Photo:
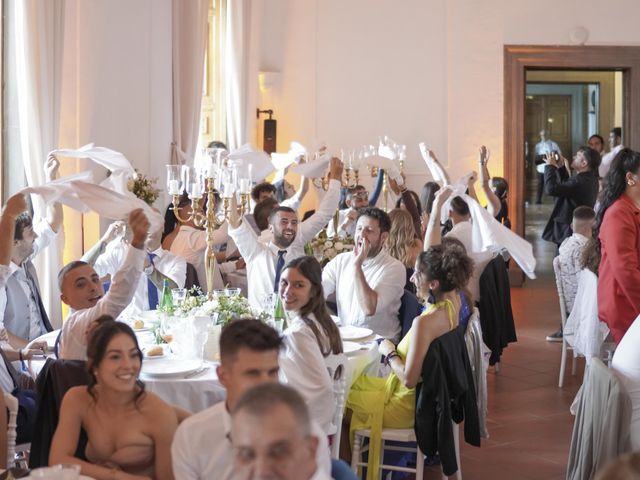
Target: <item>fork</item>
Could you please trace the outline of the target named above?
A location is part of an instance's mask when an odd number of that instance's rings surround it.
[[[184,376],[185,379],[191,378],[197,376],[202,373],[209,369],[209,366],[202,366],[196,370]]]

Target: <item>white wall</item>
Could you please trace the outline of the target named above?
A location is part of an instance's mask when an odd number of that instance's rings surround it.
[[[503,128],[503,48],[505,44],[570,44],[570,30],[581,25],[590,31],[588,45],[640,45],[640,31],[637,27],[640,5],[636,0],[615,0],[605,4],[594,0],[512,0],[401,0],[253,0],[260,30],[253,33],[254,68],[281,72],[281,83],[270,95],[270,105],[260,104],[262,108],[274,108],[279,124],[278,140],[279,150],[286,150],[288,143],[295,139],[311,145],[315,139],[326,140],[333,148],[354,147],[375,141],[379,135],[386,134],[409,147],[408,173],[410,186],[417,189],[428,178],[417,148],[418,141],[426,141],[450,167],[453,176],[461,175],[475,166],[476,147],[484,142],[492,151],[491,168],[494,175],[502,172]],[[250,118],[250,131],[256,135],[252,140],[261,142],[254,118]]]

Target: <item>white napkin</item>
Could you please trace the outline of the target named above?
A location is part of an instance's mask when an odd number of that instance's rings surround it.
[[[307,163],[295,165],[290,170],[302,176],[310,178],[314,178],[321,177],[325,174],[331,158],[331,154],[325,153],[316,160]]]
[[[252,178],[256,183],[260,183],[275,170],[269,156],[266,152],[257,149],[248,143],[241,146],[237,149],[229,153],[228,158],[234,160],[240,160],[242,165],[247,166],[251,164],[252,166]]]
[[[79,199],[70,184],[75,181],[94,182],[93,174],[90,170],[58,179],[47,183],[38,187],[26,187],[20,191],[24,194],[35,194],[40,195],[47,204],[52,203],[59,202],[69,206],[74,209],[85,212],[86,207]]]

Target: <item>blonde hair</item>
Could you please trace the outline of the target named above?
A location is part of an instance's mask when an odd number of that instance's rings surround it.
[[[415,229],[411,215],[406,210],[399,208],[395,208],[388,214],[391,221],[391,227],[387,244],[389,253],[393,257],[399,260],[407,267],[414,267],[417,254],[421,248],[420,244],[420,240],[415,237]]]

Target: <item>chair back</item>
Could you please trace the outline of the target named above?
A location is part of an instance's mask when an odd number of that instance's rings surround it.
[[[331,454],[332,458],[338,458],[343,416],[346,399],[347,381],[347,374],[346,370],[348,362],[345,353],[333,354],[325,358],[325,364],[328,371],[329,375],[333,382],[334,395],[336,404],[332,421],[332,428],[333,432],[328,432],[334,434],[333,441],[331,447]]]
[[[408,290],[405,289],[401,299],[401,305],[399,311],[399,317],[401,324],[401,333],[400,338],[403,338],[409,330],[415,317],[419,315],[421,310],[421,305],[416,295]]]
[[[187,261],[186,266],[186,274],[185,283],[184,287],[188,290],[194,287],[201,287],[200,280],[199,282],[196,267]]]
[[[563,330],[566,324],[567,318],[567,308],[562,277],[562,271],[560,261],[560,257],[556,256],[553,260],[553,267],[556,283],[557,290],[559,299],[561,316],[561,322]]]
[[[464,337],[473,377],[474,386],[476,391],[480,432],[482,438],[489,438],[489,436],[486,424],[488,395],[487,384],[487,379],[486,379],[489,362],[488,360],[490,351],[483,341],[478,309],[474,307],[468,322]]]
[[[8,470],[14,466],[15,458],[15,453],[17,433],[17,422],[18,408],[19,406],[17,398],[10,394],[5,392],[4,395],[4,402],[8,412],[8,418],[6,438],[7,444],[7,458],[6,469]]]

